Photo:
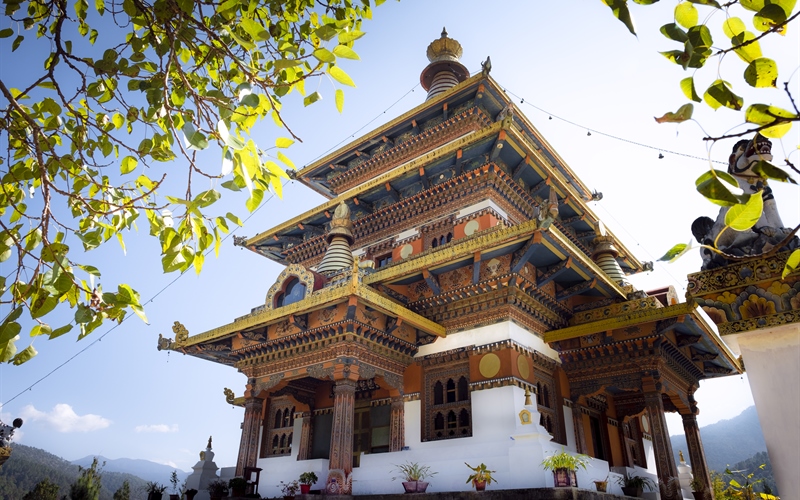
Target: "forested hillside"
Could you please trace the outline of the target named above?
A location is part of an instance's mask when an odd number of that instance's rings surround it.
[[[15,443],[11,457],[0,469],[0,500],[18,500],[35,487],[37,483],[46,478],[59,486],[59,496],[69,493],[70,486],[77,478],[79,474],[78,467],[59,457],[40,449]],[[127,479],[131,485],[132,499],[145,498],[143,491],[145,481],[130,474],[114,472],[103,472],[102,480],[101,500],[112,500],[113,493],[122,486],[123,482]]]

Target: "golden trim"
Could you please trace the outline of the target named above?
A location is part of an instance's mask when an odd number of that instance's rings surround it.
[[[175,347],[185,348],[185,347],[219,339],[237,332],[251,328],[275,323],[290,315],[304,314],[336,303],[344,302],[352,296],[356,296],[372,307],[400,318],[406,323],[427,333],[445,337],[445,328],[438,324],[393,302],[361,284],[351,282],[347,285],[332,288],[313,295],[305,300],[276,309],[262,311],[250,317],[224,325],[188,338],[185,343]]]
[[[474,143],[498,133],[502,128],[502,122],[498,122],[480,131],[467,135],[443,145],[423,155],[410,160],[374,178],[346,191],[334,198],[279,225],[257,235],[247,240],[244,246],[256,245],[278,233],[296,226],[304,221],[325,211],[332,211],[340,203],[355,197],[377,186],[381,186],[400,176],[424,166],[441,157],[447,155]]]
[[[306,183],[304,178],[309,172],[329,163],[335,159],[352,150],[359,145],[381,136],[386,135],[387,131],[404,122],[411,120],[423,111],[429,108],[435,108],[440,106],[442,101],[449,99],[455,93],[463,89],[484,78],[482,74],[479,73],[457,85],[448,91],[441,94],[430,100],[426,101],[403,114],[366,134],[348,143],[342,147],[319,160],[303,168],[297,172],[297,178],[307,186],[312,187],[310,183]],[[495,87],[499,89],[495,83]]]
[[[594,274],[597,279],[601,281],[613,290],[617,292],[618,296],[623,298],[627,298],[627,294],[623,287],[618,284],[614,281],[604,272],[600,268],[590,257],[585,254],[568,238],[555,227],[551,225],[548,230],[551,235],[564,248],[569,251],[571,255],[577,258],[581,264],[590,269]],[[588,276],[584,276],[580,269],[571,268],[585,279],[588,279]]]
[[[641,324],[669,319],[684,315],[690,315],[707,334],[709,338],[739,373],[743,372],[743,368],[736,357],[725,344],[720,337],[716,326],[700,306],[694,303],[682,303],[656,309],[646,309],[611,318],[551,331],[544,333],[544,341],[548,343],[577,338],[587,335],[618,329]]]

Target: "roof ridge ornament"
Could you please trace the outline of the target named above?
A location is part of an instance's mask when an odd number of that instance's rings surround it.
[[[420,83],[424,90],[428,91],[427,100],[446,91],[464,81],[469,77],[469,72],[465,66],[459,62],[463,52],[461,44],[456,40],[449,37],[446,28],[442,29],[441,37],[431,42],[427,48],[426,54],[430,64],[421,72]]]

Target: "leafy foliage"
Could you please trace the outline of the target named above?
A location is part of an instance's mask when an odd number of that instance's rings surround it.
[[[138,293],[126,283],[105,292],[100,285],[101,269],[79,260],[78,249],[89,251],[115,239],[125,250],[124,234],[144,219],[160,245],[164,272],[201,271],[207,251],[218,249],[231,224],[242,225],[237,214],[215,213],[213,205],[222,197],[220,189],[247,193],[246,209],[253,211],[260,205],[267,190],[280,195],[286,168],[295,168],[283,151],[270,158],[267,151],[287,148],[298,139],[281,116],[282,100],[296,90],[306,106],[321,99],[321,89],[307,95],[304,86],[310,78],[327,76],[335,90],[335,105],[341,112],[345,96],[338,85],[355,85],[339,64],[340,59],[359,59],[352,44],[363,35],[361,21],[372,16],[371,1],[252,0],[95,0],[92,9],[86,0],[6,0],[0,38],[15,37],[10,49],[48,49],[40,74],[25,82],[14,72],[6,72],[0,80],[0,92],[6,102],[0,110],[0,131],[7,136],[8,146],[0,160],[3,172],[0,203],[0,261],[13,260],[18,266],[11,279],[0,278],[0,302],[12,306],[0,327],[0,361],[22,364],[37,354],[33,344],[18,352],[16,345],[21,330],[23,310],[35,324],[29,335],[56,338],[77,328],[79,340],[108,320],[120,322],[129,310],[147,321]],[[261,120],[273,122],[287,134],[270,145],[257,145],[250,133]],[[60,306],[74,309],[74,319],[65,325],[50,325],[48,315]],[[211,187],[203,191],[196,188],[199,178]],[[173,164],[179,159],[186,167],[182,174]]]
[[[36,485],[34,489],[27,493],[21,500],[57,500],[58,496],[59,486],[51,481],[47,478],[45,478]]]
[[[120,488],[115,491],[113,496],[113,500],[130,500],[130,494],[131,494],[129,481],[125,480]]]
[[[687,0],[678,3],[674,11],[674,21],[661,26],[660,33],[671,41],[680,44],[680,48],[662,52],[666,58],[684,69],[701,70],[713,57],[719,60],[714,66],[713,79],[700,98],[695,86],[698,76],[698,71],[680,81],[679,86],[682,94],[692,102],[704,102],[713,109],[727,108],[736,111],[744,110],[744,120],[749,125],[744,131],[704,139],[712,141],[758,133],[773,139],[784,137],[795,122],[800,121],[800,113],[788,82],[784,82],[784,92],[793,109],[788,110],[772,105],[756,103],[745,106],[744,98],[734,92],[734,84],[719,78],[720,67],[730,53],[736,54],[744,66],[742,78],[747,85],[756,89],[777,87],[779,73],[776,61],[764,55],[760,40],[769,35],[783,35],[800,14],[796,9],[796,0],[735,0],[721,4],[714,0]],[[749,230],[758,220],[763,210],[755,196],[737,195],[727,184],[737,187],[737,182],[722,172],[711,169],[696,180],[697,190],[712,203],[732,207],[727,214],[724,231],[730,229],[737,231]],[[614,16],[626,26],[631,33],[637,34],[627,0],[603,0],[611,9]],[[654,119],[659,123],[680,123],[691,119],[694,108],[692,103],[686,103],[675,112],[668,112]],[[763,178],[795,183],[788,173],[765,161],[764,166],[753,171]],[[691,248],[680,243],[667,252],[660,260],[673,261]],[[725,39],[715,39],[708,23],[717,20]],[[784,271],[784,277],[794,270],[789,264],[800,260],[800,249],[791,255]],[[736,9],[744,13],[752,13],[751,31],[745,21],[736,15]],[[634,0],[636,4],[651,5],[659,0]],[[785,162],[796,174],[800,172],[786,157]],[[719,252],[718,248],[703,245],[711,250]]]
[[[101,485],[102,465],[99,463],[96,457],[89,468],[79,467],[80,474],[76,482],[71,485],[69,496],[71,500],[99,500]]]

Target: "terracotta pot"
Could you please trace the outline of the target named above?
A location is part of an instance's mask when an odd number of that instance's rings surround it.
[[[428,482],[420,481],[410,481],[408,482],[404,482],[402,483],[406,493],[425,493],[426,490],[429,484]]]
[[[152,492],[148,494],[147,500],[162,500],[162,493],[154,493]]]
[[[622,491],[624,495],[634,497],[641,497],[643,491],[642,488],[636,487],[622,487]]]
[[[481,481],[473,480],[473,484],[477,492],[478,491],[484,491],[486,487],[486,481]]]
[[[594,481],[594,483],[598,492],[606,492],[607,490],[607,481]]]
[[[558,468],[553,471],[554,481],[554,487],[578,487],[575,471],[564,468]]]
[[[692,491],[692,493],[694,497],[695,500],[704,500],[706,499],[705,492],[703,491]]]
[[[170,494],[169,496],[170,500],[180,500],[180,495],[176,494]]]
[[[301,494],[308,494],[310,493],[311,485],[309,484],[301,484],[300,486],[300,490]]]
[[[194,500],[195,495],[199,492],[196,490],[188,490],[185,492],[186,500]]]
[[[244,487],[236,487],[232,488],[231,492],[231,496],[234,497],[244,497],[246,493],[246,486]]]

